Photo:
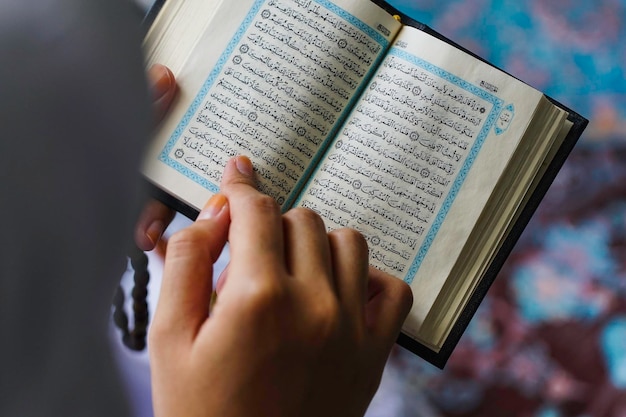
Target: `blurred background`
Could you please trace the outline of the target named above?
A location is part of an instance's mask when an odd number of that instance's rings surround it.
[[[394,6],[587,117],[591,123],[546,196],[449,361],[443,372],[400,348],[394,349],[380,388],[368,412],[367,417],[503,417],[626,417],[626,16],[626,0],[389,0]],[[119,351],[138,416],[150,416],[147,360],[145,355]],[[137,0],[142,7],[148,7],[151,0]],[[158,279],[150,293],[158,293]],[[152,266],[159,264],[151,254]]]
[[[399,347],[395,351],[386,370],[382,386],[367,416],[563,417],[626,417],[626,8],[626,0],[576,1],[572,0],[389,0],[391,4],[589,118],[590,124],[526,230],[442,373]]]

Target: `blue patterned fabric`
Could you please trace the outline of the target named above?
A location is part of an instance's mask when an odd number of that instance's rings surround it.
[[[593,2],[566,0],[422,0],[390,0],[398,8],[591,119],[589,127],[546,196],[444,370],[438,371],[411,354],[397,348],[391,359],[381,388],[367,416],[586,417],[626,417],[626,67],[626,0],[597,0]]]
[[[549,1],[545,0],[389,0],[393,5],[407,14],[428,25],[540,90],[570,106],[594,122],[584,138],[586,142],[605,139],[622,139],[626,126],[626,50],[623,45],[626,38],[626,0],[598,0],[591,2],[568,0]]]

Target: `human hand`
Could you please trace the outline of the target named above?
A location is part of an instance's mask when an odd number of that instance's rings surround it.
[[[174,210],[171,209],[159,201],[154,199],[149,199],[145,204],[140,215],[135,227],[135,243],[142,250],[149,251],[153,249],[172,220],[175,214]],[[175,78],[172,72],[166,67],[159,64],[154,64],[148,71],[148,79],[153,98],[153,106],[156,124],[162,120],[172,103],[177,90],[177,86]]]
[[[255,190],[251,162],[243,156],[228,162],[223,178],[222,192],[209,201],[194,224],[172,236],[169,240],[159,301],[149,335],[154,408],[156,417],[185,416],[247,417],[252,416],[339,416],[346,417],[363,415],[379,384],[386,360],[412,303],[410,288],[400,280],[368,267],[368,250],[364,237],[349,228],[327,233],[322,220],[310,210],[294,209],[282,216],[275,201]],[[212,291],[212,268],[227,240],[230,244],[230,261],[226,282],[221,285],[218,300],[209,314],[210,295]]]

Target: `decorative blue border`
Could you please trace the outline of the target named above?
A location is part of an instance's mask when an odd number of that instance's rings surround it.
[[[231,54],[235,47],[239,42],[249,27],[259,10],[265,2],[265,0],[256,0],[239,28],[218,60],[216,65],[211,72],[173,133],[160,154],[158,159],[181,173],[192,180],[214,193],[219,192],[219,185],[194,172],[177,161],[169,157],[169,154],[176,143],[204,100]]]
[[[334,13],[358,28],[365,33],[376,42],[384,47],[388,46],[388,41],[382,34],[378,32],[373,28],[363,22],[343,9],[327,0],[312,0],[319,4],[328,10]]]
[[[158,159],[162,162],[214,193],[219,192],[219,185],[194,172],[177,161],[169,157],[172,149],[177,142],[202,103],[235,48],[251,24],[258,12],[267,0],[256,0],[237,31],[222,54],[188,109],[159,155]],[[344,19],[364,32],[380,45],[383,51],[389,45],[389,41],[381,34],[354,16],[327,0],[312,0]],[[334,128],[323,142],[326,142],[336,134],[338,127]],[[288,206],[295,197],[292,192],[284,206]],[[345,109],[335,125],[339,127],[341,119],[347,114]],[[320,159],[321,151],[313,159],[313,163]],[[300,181],[294,186],[294,190],[299,190]],[[346,108],[351,107],[355,100],[354,98]],[[376,67],[375,63],[372,68]]]
[[[494,125],[503,107],[503,100],[476,86],[424,60],[397,48],[391,48],[389,54],[407,61],[433,74],[446,80],[492,104],[493,107],[471,149],[436,217],[408,271],[404,279],[406,283],[411,284],[423,260],[430,248],[461,187],[465,180],[474,161],[478,155],[483,144],[490,130]]]
[[[497,117],[501,118],[502,113],[506,112],[510,115],[510,119],[502,126],[498,123],[494,126],[494,130],[496,134],[496,135],[500,135],[507,131],[512,121],[515,116],[515,109],[513,104],[508,104],[502,111],[500,115]]]

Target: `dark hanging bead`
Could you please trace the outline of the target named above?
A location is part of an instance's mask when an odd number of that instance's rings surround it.
[[[133,350],[138,351],[145,349],[146,345],[145,338],[145,334],[144,332],[143,338],[138,338],[133,336],[129,337],[127,342],[125,343],[127,347],[128,347]]]
[[[122,287],[118,286],[113,299],[113,305],[114,309],[113,316],[114,322],[118,328],[122,330],[122,341],[129,349],[140,351],[145,349],[146,344],[147,328],[149,320],[149,310],[147,301],[149,277],[149,273],[147,268],[148,262],[148,257],[144,252],[135,247],[130,255],[130,261],[131,265],[134,270],[134,286],[132,292],[133,304],[134,326],[132,331],[129,330],[129,320],[124,308],[124,303],[125,297]]]
[[[136,272],[134,275],[134,284],[140,287],[147,287],[147,286],[149,282],[149,274],[146,270],[145,272]]]
[[[124,304],[124,295],[122,287],[118,285],[115,292],[113,300],[113,304],[116,309],[119,308],[123,308]]]
[[[147,255],[142,251],[137,250],[132,254],[131,255],[131,264],[134,270],[137,271],[144,271],[147,269],[148,261]]]
[[[138,330],[140,325],[147,325],[148,321],[149,314],[147,309],[138,309],[134,311],[135,325],[135,330]]]
[[[137,287],[139,286],[134,286],[131,293],[134,300],[139,301],[143,300],[144,302],[147,298],[148,292],[147,288]]]
[[[117,309],[116,309],[113,314],[114,321],[117,327],[124,331],[128,332],[128,318],[126,314],[123,310]]]

